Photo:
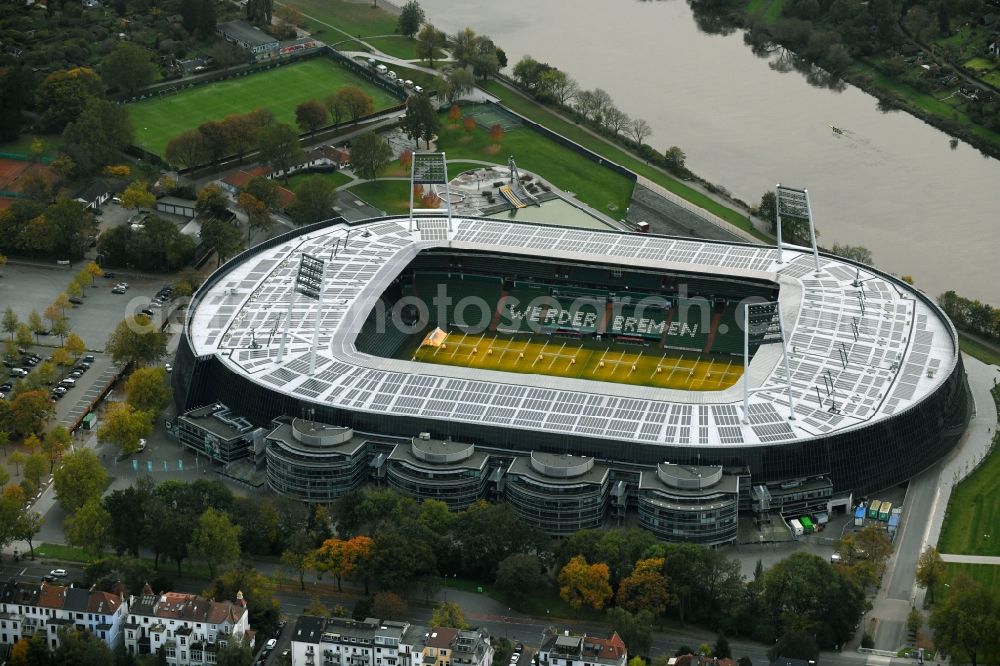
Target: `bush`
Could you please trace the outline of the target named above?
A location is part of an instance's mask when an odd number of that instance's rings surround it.
[[[861,642],[861,647],[868,649],[874,649],[875,643],[872,636],[865,632],[863,635]]]

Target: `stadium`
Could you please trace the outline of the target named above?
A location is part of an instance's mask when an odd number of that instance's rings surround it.
[[[862,495],[905,482],[950,451],[968,421],[971,406],[955,330],[933,301],[911,286],[873,268],[803,248],[700,241],[647,234],[583,230],[482,218],[385,217],[350,226],[330,221],[275,237],[228,262],[199,289],[190,305],[172,376],[181,442],[222,462],[266,465],[267,484],[274,492],[310,502],[328,502],[367,482],[392,487],[420,499],[439,498],[458,510],[481,498],[509,502],[526,521],[556,535],[613,522],[637,524],[665,539],[716,545],[735,541],[739,519],[770,527],[802,512],[847,510]]]

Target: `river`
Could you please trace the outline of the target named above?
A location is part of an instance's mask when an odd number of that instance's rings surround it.
[[[741,31],[723,37],[700,32],[686,3],[681,0],[516,0],[456,3],[452,0],[420,0],[431,22],[450,33],[467,26],[491,36],[508,54],[510,68],[525,53],[570,73],[584,88],[604,87],[624,112],[647,120],[655,133],[646,142],[660,150],[676,144],[686,152],[689,169],[749,202],[758,201],[762,193],[779,182],[809,189],[820,240],[827,247],[836,242],[868,246],[881,269],[915,278],[916,285],[934,296],[948,289],[1000,306],[1000,290],[991,269],[1000,250],[1000,164],[964,143],[952,150],[948,135],[903,112],[881,113],[874,98],[851,86],[840,92],[811,86],[800,72],[775,72],[767,58],[756,57],[743,42]],[[831,125],[848,129],[844,136],[833,133]]]

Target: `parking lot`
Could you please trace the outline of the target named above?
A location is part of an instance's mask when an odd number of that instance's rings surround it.
[[[98,278],[86,291],[83,304],[66,310],[71,330],[82,337],[88,349],[99,350],[104,348],[108,336],[118,322],[148,306],[153,296],[170,279],[141,277],[118,273],[114,279]],[[35,310],[41,315],[59,294],[64,292],[70,281],[86,262],[80,261],[68,267],[8,264],[0,280],[0,303],[11,306],[22,322],[26,322],[31,311]],[[59,338],[54,336],[41,336],[38,341],[43,345],[53,347],[59,346]],[[130,283],[126,294],[112,294],[112,289],[121,279]]]

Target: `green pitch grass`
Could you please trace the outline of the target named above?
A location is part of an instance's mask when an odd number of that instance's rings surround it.
[[[742,374],[742,363],[699,354],[681,354],[656,348],[642,348],[619,345],[586,345],[575,339],[540,336],[508,336],[492,333],[470,335],[452,331],[441,346],[420,345],[411,359],[422,362],[526,374],[542,374],[562,377],[694,391],[722,390],[734,384]]]
[[[226,115],[246,113],[260,107],[271,110],[278,121],[296,127],[295,106],[310,99],[323,99],[345,85],[356,86],[371,96],[376,110],[384,109],[399,103],[394,97],[361,79],[328,58],[318,57],[306,61],[254,74],[202,86],[127,105],[135,132],[135,143],[149,151],[162,156],[167,142],[180,133],[211,120],[222,120]]]

